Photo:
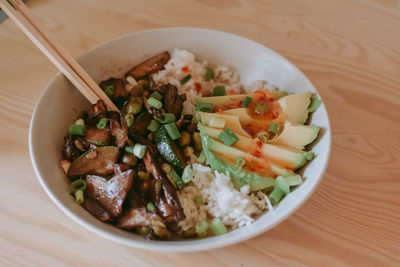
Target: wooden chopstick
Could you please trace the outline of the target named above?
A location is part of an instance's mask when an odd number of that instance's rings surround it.
[[[95,82],[71,55],[53,38],[41,26],[22,1],[18,0],[0,0],[0,6],[17,25],[35,44],[49,59],[71,82],[92,104],[97,102],[99,98],[104,101],[109,110],[118,111],[118,109],[115,105]]]

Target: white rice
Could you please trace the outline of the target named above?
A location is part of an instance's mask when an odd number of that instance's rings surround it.
[[[230,179],[229,174],[214,172],[208,167],[195,163],[197,158],[194,154],[190,161],[193,167],[194,175],[193,181],[178,193],[186,218],[178,224],[183,231],[195,227],[196,223],[200,221],[206,221],[217,216],[229,229],[233,229],[253,223],[256,217],[260,215],[267,210],[272,208],[267,196],[263,192],[249,193],[249,186],[243,186],[239,191],[235,189]],[[193,54],[187,51],[175,49],[172,54],[171,58],[161,71],[152,75],[152,78],[157,82],[164,84],[169,83],[177,87],[179,94],[186,93],[187,99],[184,104],[184,114],[194,114],[195,98],[205,95],[211,95],[213,88],[217,85],[224,85],[227,91],[233,90],[240,94],[245,91],[250,92],[258,90],[276,90],[264,81],[257,81],[245,87],[240,84],[239,75],[225,66],[218,65],[213,68],[214,72],[214,79],[205,82],[205,75],[207,68],[211,68],[207,61],[197,62]],[[192,75],[191,79],[182,85],[180,83],[181,79],[190,73]],[[204,198],[204,203],[199,205],[195,203],[195,198],[200,196]],[[201,84],[201,92],[196,92],[196,83]],[[187,67],[187,72],[181,69]]]

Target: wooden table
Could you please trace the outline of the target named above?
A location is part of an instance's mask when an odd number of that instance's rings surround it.
[[[0,119],[0,161],[2,173],[0,185],[0,265],[42,265],[53,266],[70,265],[193,266],[240,266],[297,265],[334,266],[340,265],[369,266],[400,265],[400,1],[392,0],[281,1],[209,0],[186,1],[182,0],[167,1],[161,0],[142,1],[122,0],[59,1],[31,0],[28,5],[46,27],[75,57],[99,43],[126,33],[158,27],[173,26],[191,26],[217,29],[244,36],[266,45],[285,56],[300,68],[319,90],[328,109],[333,129],[333,145],[330,163],[324,179],[309,201],[291,217],[270,231],[246,242],[214,251],[195,253],[154,253],[120,245],[104,239],[89,232],[62,213],[44,192],[35,176],[28,153],[28,130],[31,114],[38,97],[57,71],[51,64],[10,20],[0,24]]]

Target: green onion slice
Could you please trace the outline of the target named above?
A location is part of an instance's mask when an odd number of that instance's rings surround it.
[[[160,101],[161,101],[163,97],[164,96],[159,93],[159,92],[155,91],[149,96],[155,98]]]
[[[164,126],[168,134],[172,140],[175,140],[180,138],[181,136],[181,134],[178,129],[174,122],[170,122],[172,123],[165,124]]]
[[[225,86],[221,85],[217,85],[219,86],[215,86],[213,89],[213,96],[224,96],[226,92],[226,90]]]
[[[199,237],[203,237],[207,236],[207,231],[209,227],[209,224],[205,221],[199,221],[196,225],[195,229],[197,234],[198,234]]]
[[[86,188],[86,181],[82,179],[78,179],[78,180],[73,181],[70,185],[71,192],[74,193],[79,190],[80,190],[84,191]]]
[[[157,109],[161,109],[162,107],[162,103],[157,99],[153,97],[151,97],[147,100],[149,105]]]
[[[272,205],[277,205],[280,201],[284,195],[284,193],[281,189],[277,188],[274,188],[270,195],[269,196],[269,200],[270,200]]]
[[[279,125],[277,123],[273,122],[271,122],[271,124],[269,126],[268,131],[273,133],[276,134],[279,132]]]
[[[180,80],[181,85],[185,84],[186,82],[190,80],[192,76],[190,75],[192,74],[189,74],[187,75]]]
[[[135,146],[133,148],[133,154],[137,157],[141,159],[144,157],[146,150],[146,146],[144,145],[139,144],[135,144]]]
[[[125,150],[128,154],[129,153],[133,154],[133,148],[135,147],[129,146],[125,146]]]
[[[221,221],[219,218],[215,218],[211,221],[210,228],[215,235],[219,235],[223,234],[227,232],[227,230],[225,226]]]
[[[155,207],[153,203],[152,202],[148,202],[150,203],[147,203],[146,207],[149,212],[150,210],[150,212],[155,210]]]
[[[84,201],[84,197],[83,190],[77,190],[75,193],[75,197],[76,201],[78,204],[82,204]]]
[[[97,126],[98,129],[104,129],[106,127],[108,120],[107,118],[101,118],[98,123]]]
[[[83,136],[85,135],[85,131],[86,129],[84,125],[71,124],[69,127],[69,133],[73,135],[78,135]]]
[[[208,81],[209,81],[214,78],[214,73],[213,69],[209,68],[208,68],[205,74],[205,80]]]
[[[182,179],[185,184],[190,182],[193,179],[194,175],[193,169],[192,169],[190,165],[187,165],[184,169],[182,176]]]
[[[267,103],[261,102],[257,104],[254,110],[255,113],[259,115],[263,115],[268,111],[269,107]]]
[[[108,86],[104,89],[105,94],[110,98],[115,94],[115,87],[112,85]]]
[[[246,107],[249,106],[250,102],[251,104],[252,98],[248,96],[246,96],[242,103],[242,106]]]
[[[155,120],[152,120],[147,128],[149,131],[154,132],[159,128],[160,124],[160,123]]]
[[[239,140],[239,138],[235,135],[231,129],[227,128],[225,130],[221,132],[218,136],[219,139],[223,141],[225,145],[230,146]]]
[[[210,112],[212,112],[214,107],[215,106],[211,103],[200,103],[195,109],[195,111]]]
[[[170,113],[162,113],[162,114],[164,117],[164,119],[157,118],[158,121],[164,124],[167,123],[175,122],[176,118],[174,114]]]

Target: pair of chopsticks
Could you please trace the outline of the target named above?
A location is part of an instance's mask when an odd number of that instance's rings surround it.
[[[49,59],[68,79],[92,104],[96,103],[100,98],[104,101],[109,110],[118,111],[118,109],[105,93],[71,55],[49,34],[43,29],[24,3],[20,0],[0,0],[0,7],[6,12],[9,17]]]

